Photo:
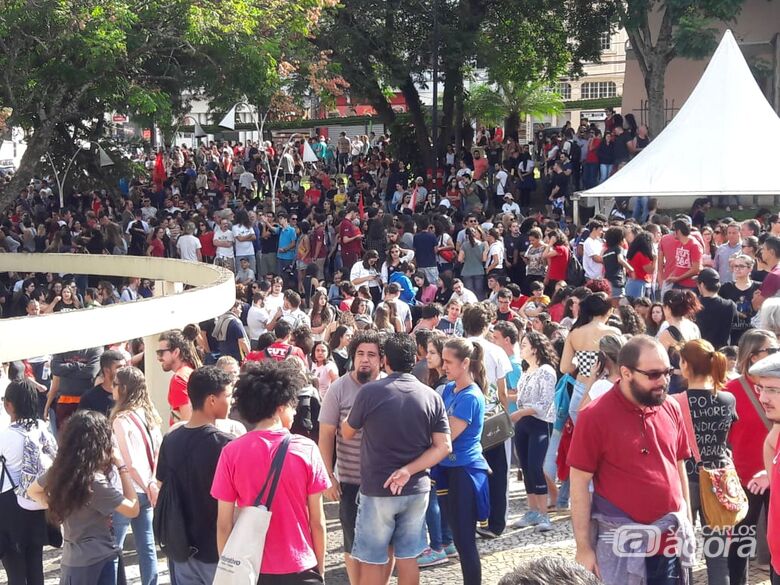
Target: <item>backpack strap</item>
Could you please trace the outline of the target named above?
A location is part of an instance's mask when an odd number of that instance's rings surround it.
[[[136,413],[132,411],[128,413],[129,417],[141,433],[145,447],[148,461],[153,477],[155,470],[153,451],[151,445],[151,434],[146,424],[142,424]]]
[[[687,392],[680,393],[669,395],[678,402],[682,412],[684,428],[692,453],[695,463],[697,464],[701,461],[701,457],[696,438]]]
[[[764,410],[755,394],[755,393],[748,383],[744,376],[740,376],[739,380],[745,393],[750,400],[756,412],[759,416],[768,431],[772,429],[773,425],[768,419]]]
[[[681,332],[676,326],[672,325],[670,325],[667,329],[667,330],[674,340],[679,343],[683,340],[683,336]]]
[[[255,507],[261,505],[263,496],[268,488],[268,493],[265,504],[266,509],[270,510],[277,486],[280,478],[283,465],[292,436],[288,433],[284,438],[276,451],[271,464],[268,475],[254,503]]]

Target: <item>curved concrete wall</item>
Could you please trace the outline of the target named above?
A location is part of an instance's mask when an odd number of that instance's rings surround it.
[[[229,310],[235,300],[235,287],[233,274],[229,270],[211,265],[170,259],[128,256],[65,254],[7,254],[0,254],[0,271],[29,272],[47,272],[109,276],[139,277],[162,281],[182,283],[196,287],[178,294],[158,297],[85,310],[0,320],[0,363],[46,354],[98,346],[159,333],[163,331],[212,318]]]

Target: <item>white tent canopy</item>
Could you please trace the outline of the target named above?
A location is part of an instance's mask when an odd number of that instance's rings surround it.
[[[585,197],[649,196],[654,197],[738,195],[780,195],[780,175],[772,170],[745,167],[749,139],[745,124],[748,119],[752,128],[760,128],[763,136],[780,137],[780,120],[758,86],[731,32],[726,32],[699,82],[679,112],[664,130],[634,159],[605,182],[579,194]]]

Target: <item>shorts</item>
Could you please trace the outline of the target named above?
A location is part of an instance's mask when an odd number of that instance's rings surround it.
[[[342,527],[345,553],[351,554],[354,544],[356,520],[358,509],[358,497],[360,485],[356,484],[346,483],[341,483],[341,495],[339,511],[339,519]]]
[[[611,298],[616,299],[622,298],[625,297],[625,287],[612,285],[612,291]]]
[[[352,558],[367,564],[379,565],[388,563],[388,547],[393,545],[395,559],[414,559],[427,547],[424,528],[430,490],[424,493],[401,496],[377,497],[360,494],[355,533],[355,540],[352,550]]]

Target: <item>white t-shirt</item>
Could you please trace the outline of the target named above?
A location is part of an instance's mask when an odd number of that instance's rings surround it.
[[[233,243],[235,239],[232,230],[224,231],[218,226],[214,226],[214,234],[213,238],[216,243],[217,240],[224,241],[228,241]],[[228,247],[216,247],[216,257],[223,258],[234,258],[234,250],[232,245]]]
[[[253,305],[249,308],[247,315],[247,325],[249,338],[252,340],[257,340],[261,334],[265,333],[267,324],[271,319],[266,307],[260,307]]]
[[[202,246],[198,238],[191,234],[186,234],[179,237],[176,245],[181,259],[195,262],[198,261],[197,252]]]
[[[604,242],[599,238],[594,238],[588,237],[583,243],[583,268],[587,279],[596,279],[601,278],[603,270],[603,265],[592,259],[593,255],[599,256],[603,253]]]
[[[503,263],[505,259],[505,251],[504,246],[502,242],[497,240],[490,247],[488,251],[488,255],[487,260],[485,264],[486,269],[491,262],[494,256],[498,256],[498,264],[493,268],[494,270],[503,268]]]
[[[521,215],[521,211],[519,205],[514,201],[510,203],[504,203],[502,206],[502,213],[511,213],[517,216]]]
[[[279,295],[268,294],[265,299],[264,304],[266,310],[271,317],[275,316],[277,310],[283,307],[284,298],[282,293],[277,294]]]
[[[683,341],[690,341],[701,337],[701,333],[697,324],[687,319],[683,319],[680,324],[679,329],[683,339]],[[656,337],[660,338],[661,334],[668,329],[670,325],[668,321],[664,321],[661,325],[657,334]]]
[[[239,186],[248,190],[252,190],[252,185],[255,180],[254,176],[251,172],[247,171],[241,174],[239,178]]]
[[[449,300],[455,299],[459,300],[463,304],[477,303],[478,301],[475,293],[467,288],[463,287],[460,294],[454,292]]]
[[[398,319],[399,319],[406,329],[406,324],[412,322],[411,315],[411,311],[408,304],[398,299],[394,301]],[[386,305],[382,301],[377,307]]]
[[[352,267],[350,273],[350,281],[353,282],[357,279],[369,276],[376,277],[378,274],[375,268],[365,268],[362,261],[357,261]],[[366,284],[373,288],[381,286],[378,280],[370,280],[368,281],[356,286],[361,286]]]
[[[605,394],[614,386],[613,382],[607,379],[601,379],[594,382],[589,391],[588,394],[592,401],[597,399]]]
[[[497,345],[481,337],[469,337],[468,340],[478,344],[484,349],[484,362],[488,383],[492,386],[497,386],[498,381],[505,378],[507,374],[512,371],[512,365],[505,351]]]
[[[506,191],[506,188],[508,180],[508,173],[502,168],[497,172],[495,176],[496,192],[498,196],[503,196]]]
[[[246,227],[242,225],[233,225],[232,230],[235,239],[235,252],[236,256],[250,256],[254,255],[254,245],[252,241],[239,241],[236,237],[241,236],[254,235],[254,229]]]

